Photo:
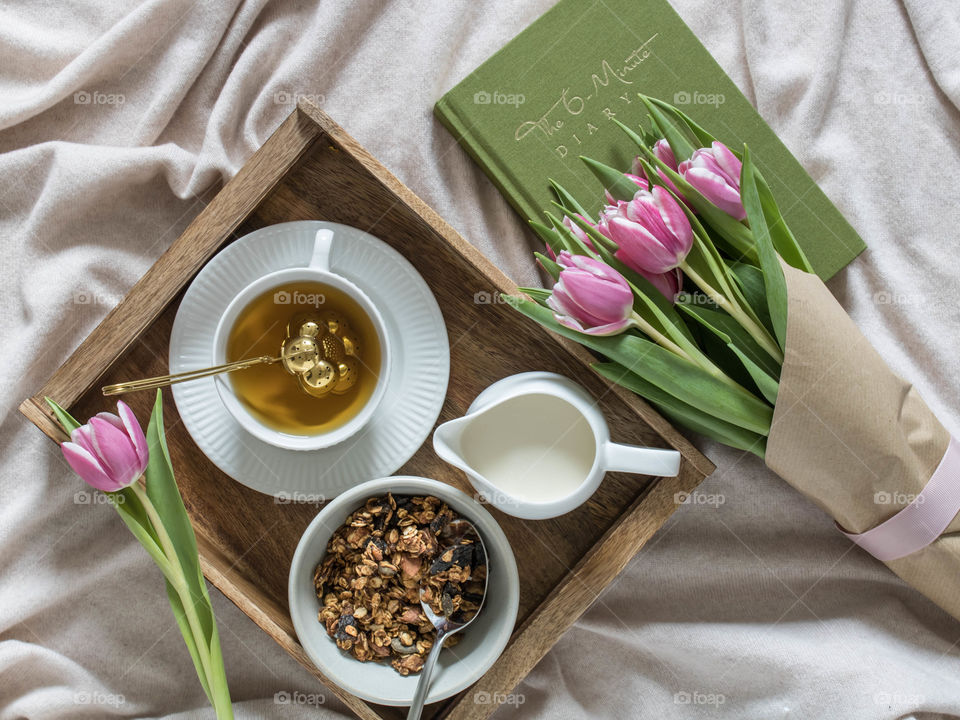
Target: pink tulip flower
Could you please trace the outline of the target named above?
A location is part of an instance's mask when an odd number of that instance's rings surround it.
[[[562,251],[556,259],[562,269],[547,304],[560,324],[575,331],[598,336],[612,335],[622,332],[633,324],[632,315],[633,293],[626,279],[618,272],[604,263],[585,256],[573,255],[567,251]]]
[[[738,220],[746,219],[746,213],[742,202],[740,190],[740,178],[742,163],[722,142],[714,141],[711,148],[702,148],[695,151],[689,160],[684,161],[679,164],[678,170],[685,180],[714,205]]]
[[[672,149],[669,144],[665,139],[661,139],[654,144],[652,151],[656,158],[662,162],[674,172],[678,172],[678,164]],[[657,168],[656,171],[662,183],[695,212],[689,202],[680,192],[674,183],[661,168]]]
[[[111,413],[99,413],[86,424],[75,429],[71,434],[71,441],[61,444],[62,452],[69,465],[88,484],[104,492],[112,492],[123,489],[137,480],[146,470],[149,454],[145,436],[133,412],[123,401],[117,403],[119,416]]]
[[[672,149],[669,144],[665,139],[659,139],[654,145],[652,149],[654,156],[674,171],[678,171],[678,164]]]
[[[690,224],[680,205],[665,188],[657,186],[651,191],[639,191],[632,201],[619,203],[616,207],[608,206],[601,216],[598,229],[619,246],[615,256],[633,269],[654,275],[661,275],[678,267],[686,257],[693,244],[693,232]]]

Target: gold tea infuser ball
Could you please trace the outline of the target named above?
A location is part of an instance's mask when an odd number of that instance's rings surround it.
[[[316,366],[306,372],[299,375],[300,386],[306,392],[315,397],[323,397],[332,391],[339,380],[339,374],[335,366],[326,360],[321,359]]]
[[[284,341],[281,352],[283,366],[290,374],[297,375],[311,370],[322,360],[320,350],[316,342],[312,337],[304,336],[289,337]]]
[[[321,316],[317,313],[302,312],[293,316],[287,326],[287,337],[294,337],[298,336],[315,338],[323,332],[323,327],[324,322]]]
[[[291,318],[287,326],[287,336],[282,346],[281,357],[284,368],[298,378],[301,389],[312,396],[321,398],[330,393],[343,395],[357,383],[361,369],[361,350],[359,337],[351,328],[345,316],[335,311],[327,311],[321,314],[308,312],[298,313]]]
[[[322,328],[318,321],[311,319],[304,322],[299,326],[298,331],[300,336],[315,338],[321,334]]]

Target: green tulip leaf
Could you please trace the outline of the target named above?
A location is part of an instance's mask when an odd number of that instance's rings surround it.
[[[652,147],[656,140],[663,139],[664,135],[663,131],[658,124],[656,119],[653,115],[648,113],[647,118],[651,128],[651,135],[657,139],[652,143],[644,143],[644,147]]]
[[[633,181],[626,177],[624,173],[600,162],[587,157],[581,156],[580,158],[587,166],[608,192],[615,198],[619,200],[628,201],[632,199],[639,188]]]
[[[779,389],[779,382],[756,363],[733,342],[728,342],[727,345],[740,359],[756,385],[765,399],[773,405],[776,403]]]
[[[711,239],[709,234],[689,208],[681,204],[694,231],[695,239],[694,245],[688,257],[688,261],[694,263],[699,262],[700,268],[711,281],[711,285],[720,291],[730,302],[738,307],[755,323],[762,325],[761,321],[744,295],[735,277],[730,269],[729,263],[723,259]]]
[[[714,313],[713,317],[704,313],[700,312],[689,306],[683,306],[685,311],[700,322],[724,343],[728,349],[736,355],[751,379],[761,393],[771,404],[775,404],[779,388],[777,380],[773,377],[759,364],[751,358],[755,357],[769,365],[771,361],[769,357],[735,321],[721,313]],[[729,335],[717,325],[722,325],[728,329],[737,328],[752,347],[749,355],[737,345]],[[730,323],[723,323],[725,318]],[[720,320],[719,324],[711,322]],[[744,341],[742,336],[737,340]],[[774,372],[779,370],[775,367]]]
[[[518,291],[530,297],[540,305],[545,305],[546,300],[552,295],[552,291],[541,288],[523,287],[519,287]]]
[[[732,319],[722,313],[716,313],[713,318],[706,315],[697,313],[695,309],[689,306],[684,306],[683,310],[699,322],[716,337],[725,348],[731,352],[741,368],[746,371],[748,385],[751,382],[769,402],[776,403],[779,386],[776,380],[769,375],[742,350],[736,344],[728,335],[710,320]],[[768,362],[772,362],[767,354],[754,342],[750,343],[756,346],[755,351],[751,356],[758,357],[766,356]],[[719,364],[725,365],[723,357],[714,349],[712,355],[713,359]],[[743,331],[736,322],[731,322],[727,327],[731,328],[736,327]],[[733,375],[740,379],[740,372]],[[748,339],[752,340],[749,335],[744,334]]]
[[[645,147],[653,143],[648,143],[647,138],[643,137],[623,123],[615,118],[612,118],[613,122],[620,127],[620,129],[639,147]]]
[[[765,372],[775,378],[779,378],[781,369],[779,365],[738,322],[726,313],[709,307],[692,303],[679,304],[681,310],[696,321],[719,337],[726,344],[732,343],[745,355]]]
[[[166,442],[163,423],[162,391],[158,390],[146,435],[149,451],[149,461],[145,474],[147,495],[161,519],[165,528],[177,550],[178,558],[189,582],[202,578],[199,566],[196,538],[177,486]]]
[[[697,148],[706,148],[711,147],[712,143],[716,141],[716,138],[699,125],[687,115],[674,106],[664,101],[654,97],[648,97],[648,100],[668,116],[672,115],[679,126],[685,125],[689,132],[688,137],[692,134],[691,144],[697,145]]]
[[[689,159],[695,150],[701,147],[697,136],[686,122],[676,112],[675,108],[668,105],[664,107],[654,102],[652,98],[638,94],[655,123],[672,149],[677,162]]]
[[[552,251],[557,255],[564,251],[570,252],[572,254],[581,254],[575,245],[572,245],[569,240],[568,233],[562,233],[551,228],[546,228],[547,232],[551,233],[551,241],[548,243]],[[552,220],[551,216],[546,212],[548,219]]]
[[[754,166],[754,174],[756,181],[756,186],[762,210],[773,245],[783,260],[788,264],[809,273],[814,273],[812,266],[785,221],[768,185],[758,169]]]
[[[57,403],[49,397],[44,397],[45,400],[57,418],[60,424],[69,436],[74,430],[82,425]]]
[[[554,230],[547,226],[531,219],[528,223],[542,241],[556,251],[556,246],[558,242],[557,234]]]
[[[767,440],[761,435],[750,431],[703,412],[681,401],[615,362],[591,364],[594,370],[607,379],[643,397],[672,422],[731,447],[751,452],[763,458]]]
[[[767,306],[766,294],[762,271],[756,266],[746,263],[732,263],[729,267],[732,275],[739,287],[747,303],[764,326],[772,336],[773,331]]]
[[[201,659],[199,646],[187,619],[183,604],[179,595],[173,585],[167,580],[165,587],[168,599],[176,621],[195,667],[198,678],[210,703],[214,705],[214,699],[210,687],[210,682],[207,676]],[[213,633],[215,639],[218,633]]]
[[[757,185],[754,166],[748,148],[744,145],[743,164],[741,175],[741,195],[756,244],[763,274],[768,310],[776,339],[781,349],[785,348],[788,301],[786,283],[779,257],[773,244]]]
[[[636,160],[648,181],[651,191],[655,185],[663,185],[664,183],[655,170],[643,154],[637,155]]]
[[[589,214],[577,200],[561,185],[550,178],[549,182],[558,199],[559,203],[564,208],[564,213],[570,215],[578,213],[588,218]]]
[[[555,282],[557,280],[562,269],[561,266],[548,256],[542,253],[536,252],[534,255],[544,269]]]
[[[163,420],[162,393],[158,390],[146,436],[150,454],[149,462],[145,473],[147,494],[173,544],[177,560],[182,568],[188,591],[204,637],[192,637],[193,642],[208,652],[217,633],[215,620],[203,576],[199,564],[197,543],[194,532],[175,481],[172,465],[166,443]],[[174,614],[183,608],[174,605]],[[188,648],[192,641],[184,635]],[[208,684],[205,689],[209,688],[210,678],[206,678]]]
[[[225,720],[232,720],[232,707],[223,659],[222,650],[219,638],[219,634],[215,631],[212,636],[209,648],[209,652],[211,659],[211,665],[212,675],[211,682],[214,688],[220,688],[222,695],[222,702],[219,704],[224,707]],[[210,603],[209,597],[204,590],[207,603]]]

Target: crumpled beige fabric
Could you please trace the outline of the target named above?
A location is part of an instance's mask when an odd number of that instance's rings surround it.
[[[431,115],[432,102],[547,8],[552,0],[293,2],[60,2],[41,0],[0,6],[0,284],[4,291],[0,391],[4,408],[0,492],[0,718],[211,717],[153,566],[108,506],[97,504],[47,441],[14,410],[89,332],[292,108],[297,95],[311,96],[429,204],[522,284],[536,280],[521,224],[496,191]],[[829,518],[749,456],[702,443],[719,468],[513,694],[497,717],[843,718],[847,720],[960,716],[960,625],[838,534]],[[960,315],[956,266],[960,161],[960,7],[950,0],[890,0],[822,2],[675,0],[677,9],[872,247],[829,286],[894,370],[913,382],[939,417],[956,431],[960,398],[956,359]],[[233,605],[213,592],[238,718],[342,717],[344,709]]]

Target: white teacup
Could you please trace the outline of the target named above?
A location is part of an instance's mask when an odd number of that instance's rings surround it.
[[[228,337],[241,312],[258,296],[280,285],[299,282],[319,282],[344,292],[354,300],[368,316],[377,334],[381,352],[380,367],[376,387],[364,407],[346,423],[336,429],[314,434],[294,434],[277,430],[263,423],[235,395],[228,375],[217,376],[215,380],[218,394],[230,414],[250,434],[267,443],[284,449],[307,451],[321,449],[342,442],[353,435],[369,422],[383,398],[390,371],[391,356],[389,338],[384,321],[379,311],[364,292],[352,282],[330,270],[329,257],[334,235],[330,229],[322,229],[317,232],[314,249],[309,265],[305,267],[283,269],[266,275],[246,286],[230,302],[219,321],[214,334],[212,365],[227,363],[226,353]],[[278,338],[277,351],[279,355],[281,342]]]

